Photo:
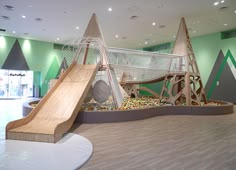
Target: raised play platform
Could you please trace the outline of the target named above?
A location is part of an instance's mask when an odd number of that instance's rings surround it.
[[[77,116],[80,123],[95,123],[114,122],[138,120],[155,116],[166,115],[216,115],[233,113],[233,104],[221,101],[219,106],[202,106],[202,103],[207,104],[207,101],[200,74],[191,44],[185,21],[182,17],[172,54],[162,54],[154,52],[146,52],[139,50],[133,50],[113,48],[108,48],[105,43],[104,38],[94,13],[82,38],[71,42],[63,47],[63,63],[66,63],[61,75],[52,88],[29,114],[25,118],[8,123],[6,130],[6,139],[10,139],[34,141],[55,143],[69,130]],[[119,110],[127,96],[138,97],[138,90],[142,90],[139,84],[151,83],[163,81],[161,93],[157,94],[149,89],[143,87],[143,90],[149,91],[154,97],[158,97],[160,101],[164,99],[170,106],[151,107],[143,109]],[[85,107],[92,103],[101,108],[110,108],[106,111],[84,111],[79,113],[82,105]],[[184,102],[184,106],[177,106],[180,102]]]

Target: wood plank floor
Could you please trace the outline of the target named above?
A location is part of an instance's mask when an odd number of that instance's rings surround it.
[[[94,152],[90,160],[80,169],[85,170],[150,170],[204,170],[236,170],[236,106],[234,106],[234,114],[215,116],[161,116],[139,121],[119,123],[95,124],[90,124],[74,125],[72,131],[89,139],[93,144],[94,148]]]

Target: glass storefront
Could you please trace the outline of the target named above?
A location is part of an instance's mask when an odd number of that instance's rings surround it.
[[[12,70],[8,70],[0,69],[0,98],[13,98],[32,97],[33,95],[33,71]]]

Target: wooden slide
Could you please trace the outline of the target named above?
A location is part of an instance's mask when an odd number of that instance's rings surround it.
[[[58,80],[56,83],[48,93],[39,103],[36,107],[27,117],[8,123],[6,130],[6,139],[10,139],[32,141],[45,142],[54,143],[63,137],[63,134],[67,132],[71,127],[73,123],[91,85],[95,77],[97,70],[97,65],[81,65],[73,63]]]

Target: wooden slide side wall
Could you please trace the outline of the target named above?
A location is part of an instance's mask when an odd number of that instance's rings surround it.
[[[9,122],[6,127],[6,132],[9,131],[9,130],[23,125],[26,124],[31,121],[40,109],[45,102],[51,95],[59,85],[67,74],[69,73],[75,64],[72,64],[64,73],[57,81],[55,84],[48,93],[44,96],[33,110],[25,117],[24,118]],[[7,135],[7,133],[5,134]],[[6,137],[7,140],[7,136]]]
[[[82,65],[74,64],[70,66],[45,97],[41,101],[33,111],[25,118],[15,121],[9,123],[6,128],[6,139],[12,139],[25,140],[47,142],[57,142],[61,138],[63,134],[69,130],[77,114],[91,84],[95,77],[97,69],[97,65]]]

